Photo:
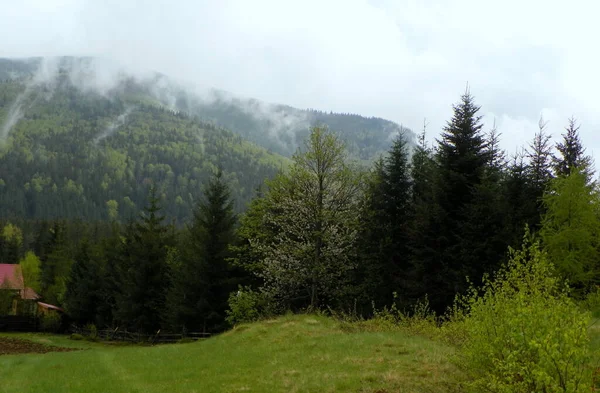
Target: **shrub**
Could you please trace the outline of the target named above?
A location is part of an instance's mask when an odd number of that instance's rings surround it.
[[[227,314],[226,321],[232,325],[256,321],[260,318],[268,315],[269,303],[270,303],[266,295],[260,292],[254,291],[249,287],[239,287],[238,291],[231,293],[228,300],[229,310],[226,311]]]
[[[76,333],[72,333],[69,338],[72,340],[81,341],[79,340],[84,340],[84,336],[80,334]]]
[[[591,291],[580,303],[583,309],[588,311],[592,313],[593,318],[600,318],[600,287],[596,287],[595,290]]]
[[[439,337],[438,320],[434,312],[430,309],[427,296],[424,300],[416,302],[409,311],[403,311],[398,308],[396,300],[397,298],[397,293],[393,293],[394,301],[390,307],[386,306],[380,310],[373,305],[373,318],[367,320],[363,320],[355,318],[338,318],[342,324],[342,329],[346,331],[387,331],[402,330],[410,334],[417,334],[435,338]]]
[[[511,256],[509,263],[499,271],[493,280],[486,276],[481,290],[472,288],[467,295],[457,300],[456,314],[453,323],[464,330],[465,339],[458,352],[457,365],[464,370],[469,377],[468,387],[474,392],[577,392],[590,391],[592,384],[591,370],[588,366],[590,359],[588,329],[590,318],[589,312],[583,312],[569,296],[568,287],[556,274],[553,266],[539,246],[538,241],[533,241],[527,231],[522,250],[510,250]]]
[[[49,312],[42,315],[40,325],[41,329],[46,332],[51,332],[55,333],[59,331],[62,321],[61,315],[55,312]]]
[[[84,329],[88,330],[90,332],[89,334],[89,338],[93,340],[97,339],[98,338],[98,334],[97,327],[93,324],[90,323],[85,325]]]

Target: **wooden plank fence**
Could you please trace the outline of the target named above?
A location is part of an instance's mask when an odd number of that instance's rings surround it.
[[[194,341],[210,337],[210,333],[197,333],[195,332],[183,334],[164,332],[160,330],[153,334],[143,334],[135,332],[130,332],[126,330],[114,329],[101,329],[94,331],[90,329],[79,327],[72,325],[70,331],[73,333],[79,334],[86,337],[90,337],[94,335],[99,339],[105,341],[115,341],[135,343],[148,343],[150,344],[175,343],[183,339],[186,339]]]

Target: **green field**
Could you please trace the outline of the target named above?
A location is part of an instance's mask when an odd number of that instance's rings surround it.
[[[81,347],[82,351],[55,353],[0,356],[0,392],[12,393],[41,392],[196,392],[200,393],[221,392],[446,392],[455,390],[455,371],[447,359],[452,349],[436,342],[399,332],[349,332],[333,319],[309,315],[298,315],[244,326],[204,341],[194,343],[163,345],[151,347],[129,346],[125,347],[70,340],[66,337],[37,334],[6,334],[2,337],[24,338],[51,345]]]

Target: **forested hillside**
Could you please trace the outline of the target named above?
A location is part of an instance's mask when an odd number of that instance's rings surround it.
[[[268,105],[257,100],[233,98],[221,93],[216,92],[210,101],[196,101],[188,95],[184,95],[178,102],[178,109],[191,108],[191,112],[197,114],[203,118],[232,130],[246,138],[277,153],[290,157],[308,136],[310,126],[323,124],[340,134],[341,139],[346,145],[350,156],[370,163],[373,160],[386,153],[392,143],[394,136],[401,132],[406,136],[410,143],[415,143],[412,131],[388,120],[351,114],[329,113],[317,110],[302,110],[282,105]]]
[[[386,152],[390,147],[394,137],[400,132],[405,134],[410,143],[414,142],[414,134],[408,129],[388,120],[374,117],[366,117],[356,114],[326,112],[312,109],[304,110],[284,105],[267,103],[255,99],[236,97],[229,93],[214,88],[197,89],[158,73],[142,76],[137,76],[120,71],[115,71],[93,58],[63,57],[50,59],[40,58],[18,59],[0,59],[0,80],[20,78],[25,79],[33,77],[38,80],[49,80],[57,70],[67,74],[71,80],[81,87],[116,93],[147,104],[158,105],[177,112],[183,112],[219,127],[223,127],[273,152],[290,157],[302,144],[308,133],[309,127],[318,124],[324,125],[341,134],[341,138],[347,146],[349,154],[353,157],[363,161],[370,162]]]
[[[199,121],[186,115],[117,96],[108,98],[92,92],[84,92],[73,86],[65,76],[55,86],[39,85],[27,91],[23,82],[11,81],[0,83],[0,124],[6,127],[0,147],[0,215],[4,218],[37,218],[126,219],[135,215],[143,205],[151,182],[158,184],[160,193],[167,202],[166,208],[170,217],[182,222],[189,214],[204,182],[217,167],[221,167],[229,181],[235,185],[236,208],[241,209],[264,179],[272,176],[286,165],[286,159],[245,141],[233,133]]]

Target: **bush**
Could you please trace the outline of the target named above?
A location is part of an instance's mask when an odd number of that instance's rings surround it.
[[[72,333],[69,338],[72,340],[74,340],[79,341],[84,340],[84,336],[80,334],[76,333]]]
[[[583,309],[588,311],[592,313],[593,318],[600,318],[600,289],[598,286],[596,289],[587,294],[587,296],[581,301],[581,305]]]
[[[472,287],[467,295],[457,300],[455,319],[449,324],[455,324],[454,331],[463,329],[465,341],[460,345],[456,362],[469,377],[468,387],[475,392],[576,392],[591,391],[592,381],[591,370],[588,366],[590,359],[588,330],[590,314],[581,310],[569,296],[568,287],[556,274],[553,266],[541,250],[537,241],[533,241],[527,231],[523,248],[518,251],[510,250],[511,258],[508,265],[499,270],[493,281],[486,276],[482,289],[477,290]]]
[[[56,312],[49,312],[42,315],[41,320],[40,326],[43,331],[55,333],[59,331],[62,323],[62,319],[60,314]]]
[[[415,303],[410,311],[402,311],[398,309],[396,303],[397,293],[393,293],[394,301],[389,309],[386,307],[381,311],[374,309],[374,320],[384,325],[391,324],[407,329],[413,333],[429,335],[437,328],[438,321],[436,316],[429,306],[427,295],[423,301],[420,300]]]
[[[439,338],[439,321],[434,312],[430,309],[427,297],[422,301],[417,301],[409,311],[403,311],[398,308],[396,301],[397,297],[397,293],[393,293],[394,301],[390,307],[386,306],[382,309],[377,309],[373,304],[373,317],[366,320],[355,316],[351,316],[337,312],[331,311],[334,317],[340,321],[342,330],[350,332],[357,332],[366,331],[371,332],[394,331],[401,330],[409,334],[416,334],[426,336],[432,338]]]
[[[266,317],[268,315],[269,303],[270,303],[266,295],[262,293],[254,291],[249,287],[239,287],[238,291],[231,293],[228,300],[229,310],[226,311],[227,315],[226,319],[232,326],[241,323],[246,323],[255,321],[262,317]]]
[[[93,341],[98,339],[98,334],[97,327],[93,324],[86,324],[84,328],[90,332],[88,338],[88,339]]]

